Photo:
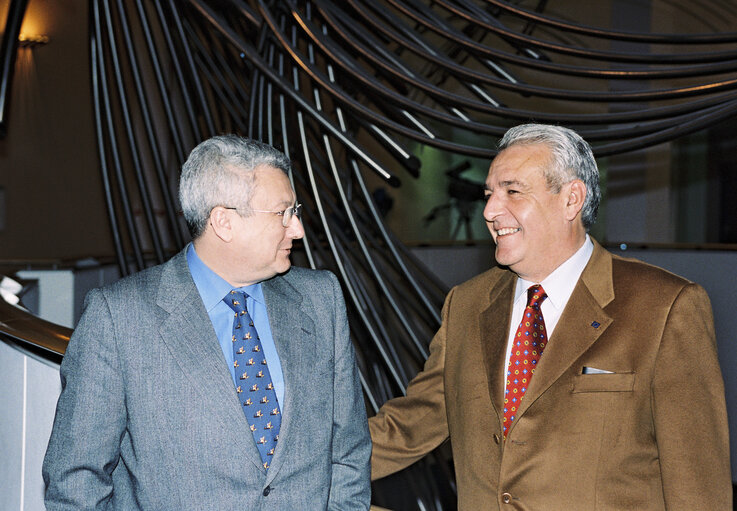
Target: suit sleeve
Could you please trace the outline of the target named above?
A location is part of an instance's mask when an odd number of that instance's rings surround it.
[[[328,506],[329,511],[349,510],[369,510],[371,492],[370,487],[370,468],[371,442],[367,425],[366,411],[356,363],[354,349],[350,338],[345,305],[341,289],[337,279],[333,274],[329,274],[333,288],[335,327],[335,361],[332,459],[332,472]]]
[[[666,322],[656,363],[652,387],[655,433],[661,468],[665,506],[668,511],[702,509],[732,511],[732,489],[729,456],[727,417],[723,381],[718,361],[711,307],[705,291],[698,285],[688,284],[674,301]]]
[[[448,316],[453,290],[446,299],[442,314],[442,325],[430,343],[430,354],[422,370],[410,383],[407,389],[406,396],[393,399],[385,403],[376,415],[368,420],[373,444],[371,461],[372,469],[372,480],[379,479],[405,468],[429,453],[449,437],[445,401],[444,370]]]
[[[106,508],[113,492],[112,473],[119,460],[120,444],[126,425],[126,416],[123,386],[111,314],[101,291],[93,290],[87,296],[84,313],[71,338],[60,368],[62,390],[57,406],[52,432],[43,465],[43,477],[46,487],[45,502],[47,511],[68,510],[89,510]]]

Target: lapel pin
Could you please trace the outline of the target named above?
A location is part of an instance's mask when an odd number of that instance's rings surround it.
[[[598,328],[600,325],[600,323],[596,321],[595,321],[591,323],[591,326],[595,327],[593,328]]]

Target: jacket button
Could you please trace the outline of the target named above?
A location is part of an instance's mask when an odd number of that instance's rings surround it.
[[[498,434],[494,434],[493,437],[494,441],[497,445],[500,444],[500,436]]]
[[[502,499],[503,503],[508,504],[511,502],[512,498],[511,494],[507,493],[503,493],[502,495]]]
[[[267,496],[269,495],[271,490],[269,485],[263,491],[263,496]]]

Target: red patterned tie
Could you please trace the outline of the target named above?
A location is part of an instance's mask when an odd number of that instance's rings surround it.
[[[503,434],[505,438],[510,427],[517,414],[521,400],[525,393],[547,342],[547,334],[540,306],[547,296],[541,285],[532,285],[528,290],[528,301],[520,324],[517,328],[507,369],[505,396]]]

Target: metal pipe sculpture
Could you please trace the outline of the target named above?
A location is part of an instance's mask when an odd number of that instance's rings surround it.
[[[237,132],[281,147],[295,163],[291,178],[306,213],[302,263],[336,272],[345,290],[367,404],[374,411],[389,398],[402,393],[427,356],[427,344],[440,322],[439,311],[445,290],[387,229],[369,188],[369,174],[392,187],[419,174],[421,164],[414,152],[418,146],[430,146],[449,153],[489,159],[494,153],[491,141],[512,125],[531,119],[569,124],[593,142],[597,156],[617,154],[668,141],[733,116],[737,108],[737,33],[671,34],[638,33],[591,27],[545,14],[543,1],[535,11],[500,0],[251,0],[171,0],[145,3],[141,0],[90,0],[90,56],[100,165],[115,247],[122,275],[163,260],[184,245],[187,234],[174,202],[178,172],[188,151],[202,139],[222,132]],[[409,509],[452,509],[453,482],[446,451],[413,467],[405,478]],[[736,21],[737,14],[728,0],[710,2],[715,17]],[[686,9],[689,2],[672,0],[673,10]],[[631,51],[621,50],[623,42],[635,46]]]
[[[8,114],[13,73],[19,44],[19,37],[23,18],[27,5],[27,0],[11,0],[8,8],[7,17],[0,44],[0,138],[3,138],[6,134],[8,122]]]

